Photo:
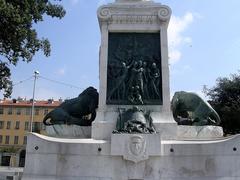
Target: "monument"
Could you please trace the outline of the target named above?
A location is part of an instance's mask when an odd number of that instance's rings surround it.
[[[200,103],[187,102],[186,108],[180,109],[187,99],[180,100],[176,95],[172,104],[174,117],[171,110],[169,80],[167,30],[172,10],[167,6],[148,0],[115,0],[115,2],[99,7],[98,12],[98,18],[101,31],[100,66],[100,82],[98,108],[95,114],[96,102],[88,98],[86,102],[94,102],[89,111],[79,100],[85,99],[84,95],[70,101],[81,105],[80,109],[70,109],[67,102],[45,118],[45,123],[56,126],[64,136],[53,137],[55,132],[51,131],[51,137],[32,133],[28,135],[27,152],[23,180],[148,180],[231,180],[240,178],[238,167],[240,163],[238,148],[240,139],[238,135],[223,139],[221,128],[217,127],[219,119],[212,109],[198,99],[194,102]],[[187,114],[190,110],[195,112],[192,122],[188,114],[185,118],[192,123],[187,126],[178,126],[174,118],[178,120],[180,115]],[[72,127],[74,132],[77,124],[81,130],[87,128],[87,134],[73,132],[76,136],[69,135]],[[211,121],[211,115],[215,115],[215,124],[205,123],[206,118]],[[89,113],[95,118],[90,118],[91,123],[84,117]],[[199,113],[198,107],[205,107],[203,114]],[[68,123],[75,124],[69,127]],[[183,121],[179,119],[178,124]]]
[[[168,53],[167,30],[171,14],[171,9],[164,5],[152,1],[136,0],[118,0],[114,3],[103,6],[98,9],[98,16],[101,33],[100,62],[100,95],[98,113],[97,117],[93,124],[92,131],[92,137],[95,139],[102,139],[109,140],[116,125],[116,120],[119,114],[122,109],[130,109],[132,105],[136,105],[146,111],[150,111],[151,117],[155,126],[156,130],[160,133],[162,138],[170,139],[176,137],[176,123],[173,118],[170,108],[169,68],[168,61]]]

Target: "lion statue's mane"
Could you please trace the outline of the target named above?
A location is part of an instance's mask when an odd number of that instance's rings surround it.
[[[96,110],[98,107],[98,101],[99,95],[96,89],[92,87],[89,87],[83,91],[78,97],[71,99],[67,100],[64,102],[59,106],[45,116],[43,120],[43,123],[47,126],[58,124],[78,125],[81,126],[91,126],[91,125],[94,120],[96,116]]]

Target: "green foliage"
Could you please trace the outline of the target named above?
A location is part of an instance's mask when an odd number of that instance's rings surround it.
[[[18,152],[20,148],[14,147],[15,146],[10,146],[8,147],[1,147],[0,150],[1,153],[17,153]]]
[[[18,61],[30,62],[37,51],[43,50],[45,56],[50,56],[50,44],[48,39],[43,38],[39,39],[36,31],[33,27],[33,24],[37,23],[43,20],[44,15],[60,18],[64,17],[65,11],[62,6],[53,3],[49,0],[0,0],[0,90],[4,90],[4,95],[7,97],[11,95],[12,89],[12,83],[10,79],[11,74],[10,70],[9,65],[12,64],[16,66]]]
[[[216,86],[210,89],[206,89],[205,92],[208,97],[210,97],[210,103],[219,114],[222,120],[222,126],[226,134],[233,134],[240,133],[240,72],[237,73],[232,75],[231,74],[230,78],[218,78],[217,81]]]

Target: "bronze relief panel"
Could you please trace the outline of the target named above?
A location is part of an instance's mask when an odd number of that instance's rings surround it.
[[[162,105],[162,82],[161,63],[160,40],[160,32],[155,33],[109,33],[108,54],[107,82],[107,104],[134,105]]]

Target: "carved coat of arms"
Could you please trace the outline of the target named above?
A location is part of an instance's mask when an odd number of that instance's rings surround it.
[[[134,161],[132,162],[137,163],[144,160],[148,159],[148,156],[146,150],[146,140],[141,136],[137,135],[133,135],[127,140],[125,144],[126,150],[124,155],[124,159],[131,161]]]

